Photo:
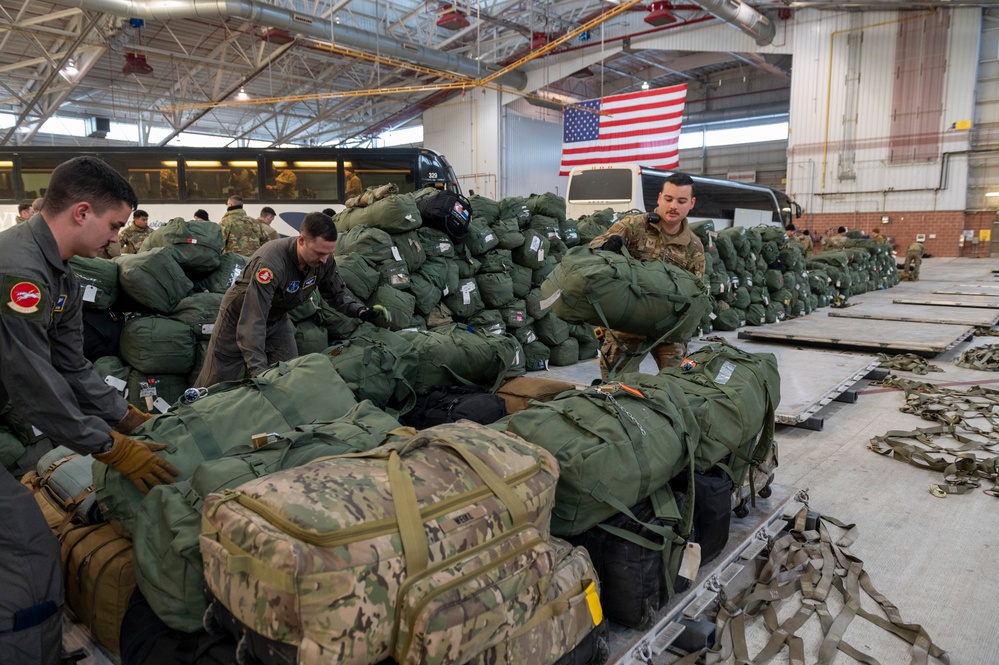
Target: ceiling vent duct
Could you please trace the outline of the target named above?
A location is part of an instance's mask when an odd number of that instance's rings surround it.
[[[110,118],[89,117],[85,119],[85,128],[87,132],[87,136],[91,138],[105,138],[110,131]]]
[[[145,54],[130,53],[126,53],[126,63],[122,69],[122,73],[127,74],[148,75],[154,71],[152,66],[147,61]]]
[[[262,40],[271,44],[278,45],[284,45],[293,42],[295,38],[289,31],[279,28],[269,28],[261,37]]]
[[[671,4],[669,2],[662,1],[651,3],[648,8],[648,12],[643,20],[647,23],[654,26],[661,26],[674,23],[678,20],[673,13]]]
[[[467,27],[471,24],[464,13],[459,10],[454,8],[452,4],[445,4],[440,15],[437,19],[436,26],[449,30],[458,30]]]

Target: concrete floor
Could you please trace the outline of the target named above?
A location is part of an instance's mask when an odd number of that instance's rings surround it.
[[[999,630],[995,629],[999,608],[993,592],[999,587],[999,501],[979,491],[939,499],[930,494],[929,486],[942,480],[941,476],[876,454],[867,449],[870,438],[893,429],[910,430],[932,424],[898,410],[904,404],[902,391],[881,389],[865,380],[853,387],[861,393],[856,404],[832,403],[821,410],[825,425],[821,432],[780,425],[777,432],[781,461],[774,482],[808,490],[811,509],[857,525],[860,535],[850,550],[862,560],[874,586],[898,607],[904,621],[922,624],[934,642],[951,654],[951,664],[999,664]],[[999,259],[924,259],[919,282],[903,282],[895,288],[854,297],[855,302],[888,302],[899,294],[918,294],[955,284],[999,284],[991,270],[999,269]],[[898,375],[934,383],[981,384],[999,383],[999,374],[956,367],[954,360],[971,346],[999,343],[999,338],[977,336],[930,360],[945,371],[921,376],[898,371]],[[882,665],[904,665],[911,662],[908,645],[859,618],[852,623],[845,638],[852,645],[877,657]],[[551,377],[587,384],[600,374],[595,360],[565,368],[553,368]],[[814,663],[821,637],[814,618],[800,634],[805,640],[807,662]],[[758,626],[750,636],[750,653],[757,653],[765,642],[765,632]],[[726,332],[725,338],[748,351],[757,345]],[[782,374],[809,372],[807,364],[781,368]],[[656,365],[647,358],[641,370],[654,373]],[[788,663],[786,649],[770,663]],[[782,620],[797,608],[787,603],[781,615]],[[856,662],[840,652],[834,663]],[[809,316],[826,316],[827,309],[820,309]]]

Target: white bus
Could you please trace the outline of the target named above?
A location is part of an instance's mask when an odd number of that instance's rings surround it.
[[[654,210],[665,179],[674,172],[633,165],[616,164],[573,168],[570,173],[567,191],[567,217],[577,218],[609,207],[620,212],[636,209],[645,212]],[[716,229],[738,226],[754,226],[760,224],[773,224],[787,227],[794,219],[801,216],[801,208],[784,193],[762,185],[745,183],[691,174],[694,183],[696,204],[687,219],[691,221],[713,220]]]

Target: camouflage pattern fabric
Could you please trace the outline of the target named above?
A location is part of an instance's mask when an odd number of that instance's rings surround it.
[[[906,279],[911,280],[918,280],[921,262],[924,251],[923,245],[918,242],[914,242],[907,247],[905,262],[905,271]]]
[[[844,235],[836,235],[824,240],[822,249],[825,251],[834,251],[843,249],[846,245],[848,238]]]
[[[363,192],[349,198],[345,203],[345,208],[360,207],[366,207],[379,200],[386,198],[391,195],[399,193],[398,186],[394,183],[386,183],[388,184],[369,188]]]
[[[232,252],[245,256],[250,256],[266,242],[271,239],[269,231],[273,231],[270,227],[247,215],[243,209],[237,208],[226,213],[220,222],[220,226],[226,243],[222,253]]]
[[[705,264],[703,245],[690,229],[686,217],[681,223],[680,231],[675,235],[669,235],[662,228],[661,223],[650,223],[648,214],[628,215],[616,222],[605,232],[590,242],[589,248],[601,248],[611,235],[624,236],[626,245],[632,257],[645,261],[655,260],[664,261],[694,274],[699,278],[704,278]],[[613,369],[623,357],[634,354],[647,339],[644,337],[610,330],[605,337],[601,350],[600,370],[602,378],[606,380]],[[660,369],[673,364],[686,353],[686,344],[666,343],[653,348],[652,353]]]
[[[143,243],[155,230],[149,227],[140,228],[132,224],[119,232],[119,238],[120,252],[123,254],[137,254],[141,248]]]
[[[345,198],[349,198],[361,195],[363,192],[363,186],[359,177],[354,173],[347,179],[345,187]]]
[[[236,619],[266,638],[298,646],[298,664],[373,663],[392,655],[399,662],[459,663],[507,638],[539,609],[541,592],[555,565],[555,552],[547,542],[558,467],[551,454],[519,438],[467,421],[422,430],[399,429],[387,444],[367,453],[335,457],[271,475],[206,499],[201,544],[208,588]],[[427,613],[443,604],[452,607],[441,615],[458,624],[443,625]],[[461,587],[449,588],[441,585],[461,580]]]
[[[807,257],[812,256],[814,252],[814,247],[813,242],[810,236],[801,235],[795,238],[802,249],[802,256]]]
[[[275,179],[275,183],[274,188],[277,192],[278,197],[284,199],[292,199],[297,197],[297,176],[291,169],[284,169]]]

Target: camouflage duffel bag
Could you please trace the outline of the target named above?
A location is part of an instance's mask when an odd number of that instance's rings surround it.
[[[300,425],[318,420],[330,421],[342,416],[356,404],[353,394],[327,358],[320,354],[310,354],[270,368],[252,379],[221,383],[211,387],[209,394],[189,405],[180,405],[140,425],[130,436],[138,440],[148,440],[167,445],[167,449],[157,454],[179,469],[178,481],[187,479],[204,460],[220,458],[229,450],[249,443],[254,435],[261,432],[287,432]],[[95,460],[93,464],[95,494],[105,518],[119,522],[123,533],[130,536],[143,494],[119,472]]]
[[[538,591],[548,587],[556,570],[556,553],[547,540],[551,506],[559,471],[553,457],[521,439],[464,420],[394,439],[370,452],[331,458],[246,483],[235,491],[207,496],[201,542],[207,588],[235,619],[255,635],[296,648],[298,665],[341,663],[364,665],[391,657],[401,664],[464,662],[514,635],[544,608]]]

